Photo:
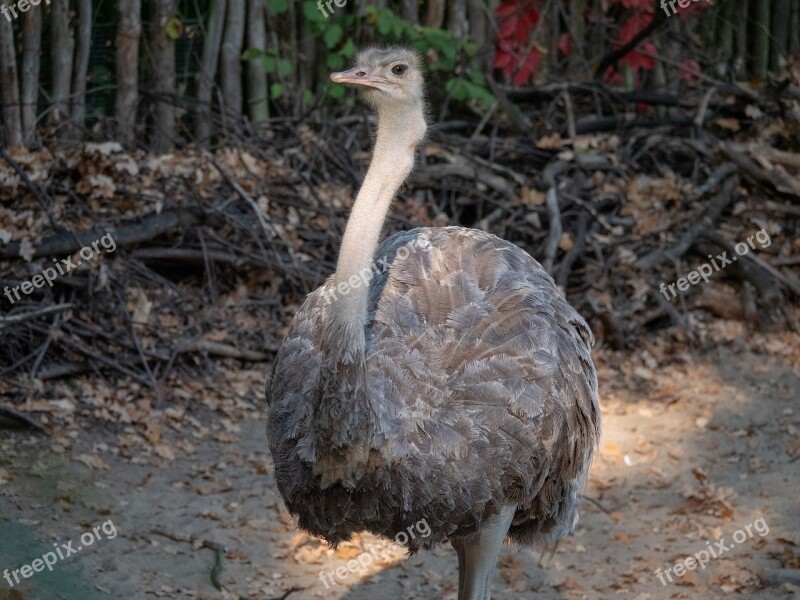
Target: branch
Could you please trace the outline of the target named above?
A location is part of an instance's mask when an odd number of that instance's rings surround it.
[[[49,306],[42,309],[17,315],[5,316],[0,316],[0,329],[16,323],[18,323],[52,313],[68,309],[73,307],[73,304],[69,303],[63,303],[57,305]]]
[[[7,407],[0,406],[0,416],[23,423],[45,434],[49,434],[48,430],[29,416],[14,409]]]
[[[658,29],[668,18],[663,10],[659,10],[658,2],[656,2],[656,11],[653,20],[630,40],[629,42],[605,56],[596,68],[593,76],[597,79],[602,78],[607,68],[616,64],[621,59],[632,51],[643,41]]]
[[[104,229],[96,228],[74,232],[70,231],[55,234],[44,239],[34,249],[34,256],[69,255],[110,233],[116,245],[121,246],[131,245],[152,239],[181,225],[190,225],[200,221],[204,216],[204,211],[199,208],[193,208],[162,212],[158,214],[152,213],[142,218],[140,222],[123,226],[111,232]],[[12,242],[0,249],[0,257],[19,257],[20,242]]]
[[[708,204],[708,208],[705,216],[691,225],[684,233],[676,244],[669,250],[655,249],[637,261],[634,266],[639,269],[649,269],[669,259],[675,260],[683,256],[695,242],[700,235],[708,231],[732,200],[734,191],[738,182],[738,177],[734,176],[727,178],[720,191]]]

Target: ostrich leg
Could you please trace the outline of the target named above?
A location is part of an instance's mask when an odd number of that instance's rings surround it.
[[[516,506],[506,506],[497,514],[482,522],[480,531],[469,537],[452,542],[458,556],[459,564],[459,589],[458,600],[491,600],[491,583],[502,544],[513,519],[516,510]]]

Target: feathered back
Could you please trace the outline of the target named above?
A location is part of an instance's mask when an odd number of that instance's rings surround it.
[[[399,233],[380,244],[375,263],[385,265],[370,280],[366,334],[366,392],[351,388],[350,394],[321,399],[314,391],[323,369],[320,334],[330,309],[331,281],[310,296],[299,312],[277,358],[270,388],[269,434],[279,489],[303,528],[336,543],[363,529],[390,536],[410,524],[425,518],[433,532],[430,538],[411,541],[411,550],[469,534],[497,505],[513,504],[519,507],[509,534],[517,541],[551,543],[574,529],[579,496],[600,429],[596,374],[590,356],[591,333],[585,322],[566,301],[544,269],[521,249],[487,233],[460,228],[428,228]],[[328,438],[340,422],[359,434],[349,447],[362,461],[358,473],[348,472],[335,445],[342,441]],[[350,410],[361,420],[354,430]]]

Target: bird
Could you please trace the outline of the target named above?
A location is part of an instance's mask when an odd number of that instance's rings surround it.
[[[349,214],[334,273],[305,299],[293,318],[267,378],[267,433],[277,487],[299,527],[334,546],[363,531],[392,539],[415,523],[424,523],[429,536],[403,536],[408,554],[450,543],[458,556],[458,600],[490,600],[492,578],[503,543],[552,548],[576,527],[582,490],[601,431],[597,376],[590,352],[594,342],[589,325],[565,298],[545,269],[522,248],[484,231],[460,227],[422,227],[395,234],[381,241],[381,231],[395,196],[413,168],[415,156],[426,135],[426,103],[422,58],[405,47],[369,47],[356,53],[354,68],[330,74],[332,82],[355,87],[377,115],[377,132],[371,161]]]

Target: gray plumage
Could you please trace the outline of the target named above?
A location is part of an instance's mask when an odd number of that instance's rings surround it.
[[[563,297],[546,271],[523,250],[490,234],[458,227],[417,229],[393,235],[369,253],[379,267],[369,277],[368,289],[337,285],[335,275],[305,299],[276,357],[268,388],[268,435],[278,489],[301,528],[335,545],[364,530],[391,538],[424,518],[432,535],[408,540],[411,553],[449,540],[466,564],[459,541],[471,539],[491,517],[514,516],[497,531],[517,542],[549,544],[574,530],[581,489],[601,430],[596,375],[590,355],[592,339],[588,325]],[[363,292],[367,313],[358,321],[339,316],[340,303],[354,304]],[[461,592],[463,598],[488,598],[491,572],[481,591]],[[392,66],[402,51],[394,50],[386,64]],[[346,271],[341,258],[337,274]],[[372,186],[369,173],[364,188]]]
[[[474,230],[452,227],[401,232],[384,241],[376,257],[390,257],[391,268],[372,277],[369,290],[369,324],[364,333],[366,341],[363,381],[347,381],[340,402],[326,403],[318,384],[324,359],[321,336],[330,304],[339,298],[331,279],[309,296],[298,312],[276,359],[268,393],[270,405],[268,432],[279,490],[302,528],[335,544],[362,530],[391,537],[424,517],[433,530],[431,537],[412,540],[410,550],[431,546],[471,531],[496,504],[517,503],[517,512],[509,534],[515,541],[549,543],[571,532],[577,519],[578,494],[600,429],[596,376],[590,355],[591,333],[585,321],[567,303],[543,268],[521,249],[490,234]],[[352,420],[351,438],[337,439],[334,448],[347,448],[350,441],[365,445],[370,459],[356,481],[322,483],[323,476],[314,474],[315,455],[326,451],[325,423],[339,424]],[[358,347],[340,331],[338,341],[343,347]]]

